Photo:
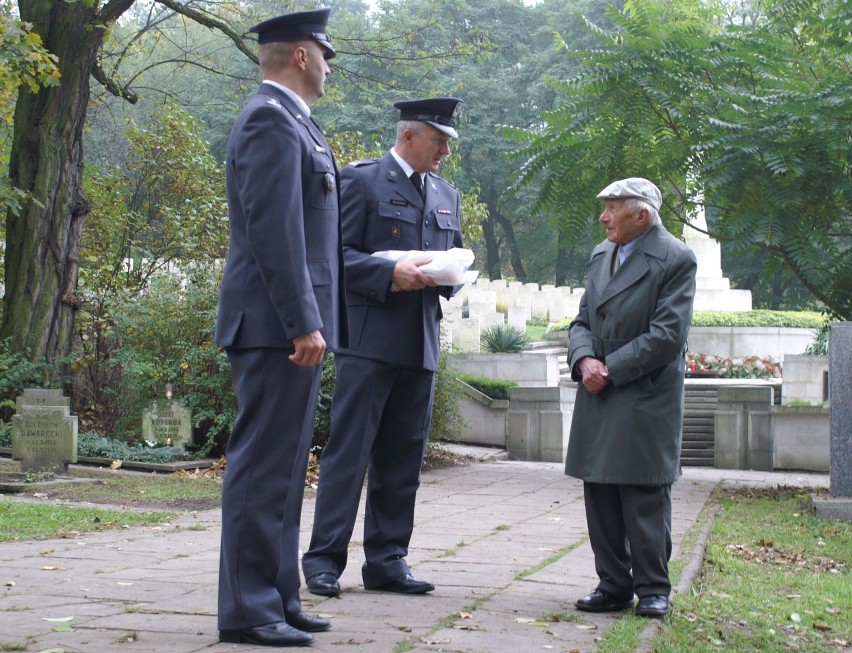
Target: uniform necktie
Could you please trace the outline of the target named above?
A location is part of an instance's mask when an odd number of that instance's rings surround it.
[[[410,175],[410,179],[415,188],[423,201],[425,202],[425,190],[423,186],[423,182],[420,173],[415,171]]]

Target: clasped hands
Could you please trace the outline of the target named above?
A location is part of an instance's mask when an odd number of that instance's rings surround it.
[[[592,394],[597,394],[601,392],[610,381],[608,369],[605,364],[601,361],[592,357],[584,357],[577,363],[582,374],[582,385]]]

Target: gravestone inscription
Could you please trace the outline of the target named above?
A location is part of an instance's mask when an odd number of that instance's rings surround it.
[[[78,417],[70,414],[70,400],[64,396],[61,390],[25,389],[23,395],[17,398],[16,403],[17,412],[13,417],[12,446],[12,458],[21,462],[21,472],[49,472],[61,475],[66,473],[68,464],[77,462]]]

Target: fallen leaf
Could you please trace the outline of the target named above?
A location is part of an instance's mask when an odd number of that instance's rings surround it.
[[[468,612],[460,611],[456,613],[460,619],[470,619],[472,618],[472,614]]]
[[[9,581],[5,583],[5,586],[9,587],[13,587],[15,586],[15,582],[13,581]]]
[[[412,628],[409,626],[401,625],[403,626],[396,626],[397,629],[404,632],[411,632]]]
[[[75,618],[72,616],[67,616],[69,617],[49,618],[43,618],[43,620],[50,622],[69,622],[73,620]]]
[[[813,623],[813,628],[816,630],[825,632],[830,631],[833,629],[829,626],[825,624],[815,623]]]
[[[117,585],[120,586],[131,586],[134,584],[131,582],[117,582]]]
[[[420,637],[420,641],[425,644],[448,644],[452,641],[449,639],[439,639]]]
[[[801,616],[797,613],[791,613],[789,617],[790,620],[797,623],[801,621]]]
[[[55,549],[51,548],[50,549],[46,549],[40,552],[41,555],[49,555],[53,553]]]
[[[111,468],[114,469],[119,469],[122,465],[122,461],[120,460],[113,460],[111,464]]]
[[[63,626],[55,626],[51,629],[55,632],[74,632],[74,629],[69,626],[65,625]]]
[[[577,623],[576,628],[582,630],[589,630],[589,631],[597,629],[597,625],[593,624],[578,624]]]
[[[469,625],[454,625],[452,626],[454,629],[472,631],[480,631],[480,626],[473,624]]]
[[[56,566],[44,566],[40,569],[47,571],[57,571],[62,570],[60,567]]]

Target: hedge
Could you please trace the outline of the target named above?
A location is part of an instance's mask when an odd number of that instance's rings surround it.
[[[805,311],[778,311],[758,309],[751,311],[729,312],[698,311],[693,314],[692,326],[697,327],[768,327],[821,329],[826,321],[826,316],[819,312]],[[574,317],[559,321],[550,326],[547,332],[562,331],[567,330]]]

